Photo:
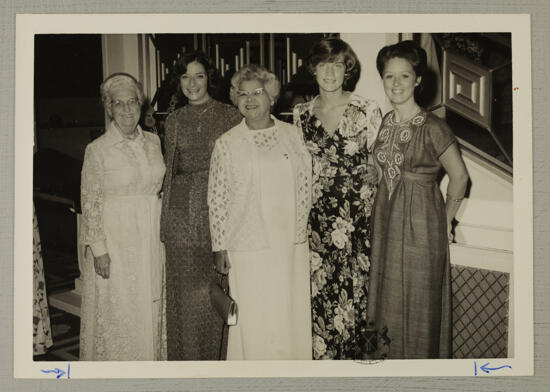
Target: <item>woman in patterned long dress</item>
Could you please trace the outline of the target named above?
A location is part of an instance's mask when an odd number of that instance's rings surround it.
[[[209,284],[217,276],[211,268],[213,263],[208,218],[207,194],[210,159],[215,140],[224,132],[239,122],[241,117],[238,111],[233,107],[214,100],[211,96],[214,90],[215,70],[210,60],[202,52],[192,52],[183,56],[176,65],[175,72],[178,80],[180,92],[189,103],[170,114],[165,123],[165,158],[167,173],[163,188],[164,193],[161,223],[161,237],[166,247],[167,315],[168,360],[216,360],[225,357],[226,333],[222,339],[223,323],[211,305],[209,295]]]
[[[454,136],[445,122],[418,106],[414,98],[415,89],[420,85],[426,65],[426,52],[411,40],[383,48],[378,54],[377,67],[382,78],[385,91],[394,109],[385,116],[374,149],[374,157],[382,172],[373,214],[372,260],[369,292],[368,319],[379,339],[372,356],[401,359],[422,358],[449,358],[451,354],[451,315],[450,270],[448,241],[452,239],[451,224],[465,192],[468,176]],[[446,202],[444,201],[436,179],[442,167],[449,176]]]
[[[245,118],[242,122],[225,133],[217,140],[212,157],[208,196],[213,247],[218,272],[229,275],[228,279],[231,294],[238,305],[238,323],[229,329],[227,360],[306,360],[312,357],[309,267],[307,235],[307,221],[310,205],[311,181],[311,157],[304,144],[300,130],[293,125],[278,120],[269,114],[280,92],[280,84],[275,75],[263,67],[251,64],[243,67],[231,79],[231,98]]]
[[[45,353],[53,344],[46,288],[39,229],[35,209],[33,203],[33,279],[34,287],[33,310],[33,355],[40,355]]]
[[[163,292],[164,249],[160,240],[160,220],[161,202],[159,195],[165,171],[159,137],[154,134],[142,131],[138,123],[144,98],[140,85],[130,74],[118,73],[107,78],[101,86],[101,94],[106,113],[110,120],[106,127],[106,132],[86,147],[81,179],[81,198],[83,221],[81,233],[81,242],[89,247],[82,268],[83,288],[81,312],[80,359],[85,361],[98,360],[104,361],[159,360],[166,359],[166,345]]]
[[[370,263],[370,215],[376,189],[376,176],[368,173],[367,169],[377,172],[370,164],[370,149],[376,138],[381,119],[381,113],[377,103],[349,92],[350,80],[357,79],[360,68],[358,60],[352,49],[344,41],[334,38],[322,39],[314,46],[308,60],[309,69],[315,76],[321,94],[309,102],[296,106],[294,110],[294,123],[302,129],[306,144],[313,158],[313,186],[312,207],[309,219],[309,238],[311,253],[311,271],[313,346],[314,359],[346,359],[363,358],[366,347],[365,340],[368,272]]]

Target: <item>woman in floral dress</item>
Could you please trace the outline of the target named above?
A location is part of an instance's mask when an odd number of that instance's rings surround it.
[[[53,345],[46,289],[45,278],[42,255],[39,231],[37,219],[33,203],[33,281],[34,285],[33,312],[33,355],[38,355],[45,354],[48,349]]]
[[[377,103],[359,96],[348,91],[353,80],[357,80],[360,70],[360,64],[353,50],[342,40],[335,38],[325,38],[313,47],[308,60],[308,67],[315,77],[321,94],[308,103],[297,105],[294,109],[294,123],[302,129],[307,146],[313,158],[313,176],[312,207],[309,219],[309,236],[311,255],[311,274],[313,341],[313,359],[348,359],[363,358],[366,347],[365,337],[366,327],[367,288],[370,252],[369,234],[371,209],[376,191],[376,175],[372,175],[369,151],[376,138],[381,119],[381,113]]]

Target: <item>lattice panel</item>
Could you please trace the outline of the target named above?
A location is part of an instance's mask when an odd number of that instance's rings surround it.
[[[453,358],[507,358],[508,301],[509,281],[509,275],[506,273],[453,265],[452,270],[453,324]]]

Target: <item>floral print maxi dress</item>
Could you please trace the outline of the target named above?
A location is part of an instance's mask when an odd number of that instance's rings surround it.
[[[307,146],[313,158],[313,177],[312,206],[308,227],[311,256],[310,271],[311,275],[313,342],[313,359],[348,359],[363,358],[366,347],[365,341],[368,275],[370,263],[370,217],[377,184],[364,182],[369,149],[375,141],[381,120],[381,113],[377,103],[352,94],[338,126],[332,135],[327,133],[313,111],[315,99],[305,104],[296,105],[294,112],[294,123],[302,129]]]
[[[53,344],[50,321],[44,271],[39,230],[36,213],[33,205],[33,281],[34,285],[33,310],[33,355],[38,355],[45,354],[48,348],[50,348]]]

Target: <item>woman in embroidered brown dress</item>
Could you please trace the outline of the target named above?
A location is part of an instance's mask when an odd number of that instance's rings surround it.
[[[223,322],[211,306],[209,296],[209,283],[216,275],[212,268],[212,255],[208,217],[207,194],[210,156],[216,139],[227,130],[240,122],[241,117],[237,109],[212,99],[215,69],[204,53],[196,52],[184,55],[176,65],[175,71],[181,92],[188,101],[186,105],[176,110],[167,118],[165,126],[165,158],[167,170],[164,186],[163,207],[161,221],[161,236],[166,248],[167,316],[168,360],[216,360],[225,355],[225,340],[222,336]]]
[[[451,224],[465,192],[468,175],[454,136],[445,122],[418,106],[414,98],[415,89],[420,85],[426,65],[426,53],[411,40],[382,48],[377,57],[377,68],[382,78],[385,91],[394,109],[383,120],[374,149],[374,157],[382,172],[373,212],[373,235],[371,251],[372,260],[369,283],[368,320],[378,336],[377,346],[371,347],[373,356],[400,359],[425,358],[449,358],[451,354],[451,289],[448,241],[452,239]],[[446,202],[443,198],[436,178],[442,167],[449,176]]]

